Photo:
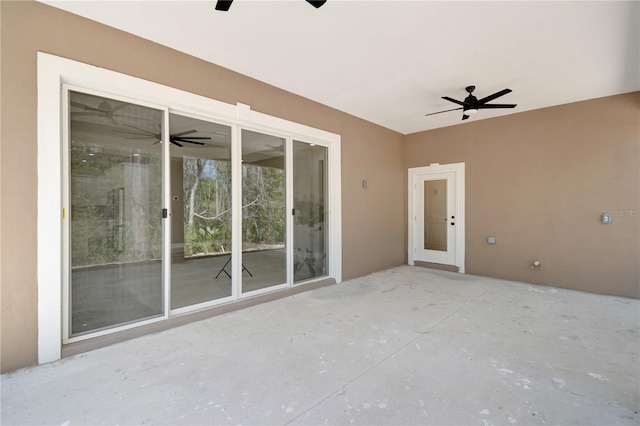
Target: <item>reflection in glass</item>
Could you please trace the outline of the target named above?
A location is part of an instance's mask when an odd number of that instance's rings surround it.
[[[264,288],[286,282],[286,258],[285,245],[286,231],[285,208],[285,139],[243,129],[241,134],[242,156],[242,262],[245,269],[242,278],[242,293]]]
[[[231,296],[230,264],[225,266],[231,255],[231,128],[227,126],[170,113],[170,134],[172,214],[172,259],[171,310]]]
[[[328,231],[326,218],[327,206],[327,147],[295,141],[293,141],[293,197],[295,215],[294,216],[294,281],[298,282],[327,274],[326,267],[326,246]]]
[[[161,276],[162,238],[161,210],[162,206],[162,146],[149,139],[134,139],[131,133],[140,131],[160,135],[162,111],[124,102],[76,92],[69,92],[70,128],[70,267],[70,337],[163,315],[163,288]]]
[[[430,180],[424,181],[424,249],[443,251],[447,251],[447,189],[446,185],[447,181],[443,180]]]

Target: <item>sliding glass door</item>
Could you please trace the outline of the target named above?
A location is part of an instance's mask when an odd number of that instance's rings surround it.
[[[329,147],[232,124],[220,123],[204,114],[187,113],[165,107],[154,107],[97,92],[75,90],[69,86],[67,93],[68,126],[65,131],[66,138],[65,205],[69,214],[65,242],[67,267],[64,271],[64,342],[68,343],[165,319],[180,314],[284,288],[329,275]]]
[[[163,235],[161,214],[162,206],[162,145],[157,143],[161,135],[163,111],[113,99],[69,91],[69,217],[70,242],[69,307],[68,311],[69,337],[77,336],[162,316],[164,312],[164,289],[162,279],[162,253]],[[135,137],[136,132],[154,136],[150,138]]]
[[[286,185],[285,138],[243,129],[241,133],[242,161],[242,294],[286,283],[287,279],[286,232]]]
[[[170,114],[171,202],[172,243],[171,294],[171,310],[193,306],[233,296],[230,270],[232,221],[231,206],[232,185],[231,178],[231,127],[178,114]]]
[[[328,202],[327,189],[327,179],[328,147],[293,140],[293,197],[294,219],[293,225],[294,239],[294,282],[299,282],[327,275],[327,258],[328,224],[327,206]]]

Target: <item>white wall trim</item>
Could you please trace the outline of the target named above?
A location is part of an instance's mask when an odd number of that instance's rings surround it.
[[[330,242],[329,253],[329,276],[339,282],[342,278],[341,192],[340,135],[254,111],[246,104],[233,105],[120,73],[41,52],[37,56],[37,138],[38,203],[37,224],[38,333],[38,363],[52,362],[61,358],[62,332],[62,300],[63,224],[61,215],[63,206],[62,157],[62,85],[67,84],[164,106],[169,109],[231,124],[235,138],[240,127],[244,126],[280,133],[303,141],[319,143],[329,147],[329,184],[330,190],[329,209]]]
[[[37,192],[37,257],[38,301],[38,363],[45,363],[60,359],[62,335],[61,318],[62,232],[61,209],[62,191],[61,172],[61,137],[62,133],[60,115],[51,114],[47,112],[59,110],[61,105],[60,75],[52,71],[52,65],[49,57],[38,53],[37,62],[38,68],[37,73],[38,95],[37,133],[38,137],[37,156],[38,185]]]

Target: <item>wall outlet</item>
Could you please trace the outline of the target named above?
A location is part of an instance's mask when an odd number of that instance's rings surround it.
[[[487,243],[490,244],[496,244],[496,238],[492,236],[491,236],[487,238]]]

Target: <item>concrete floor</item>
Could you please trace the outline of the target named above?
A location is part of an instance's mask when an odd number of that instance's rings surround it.
[[[2,424],[253,424],[504,424],[640,424],[639,301],[412,267],[403,266],[137,339],[34,368],[25,369],[2,376]]]

